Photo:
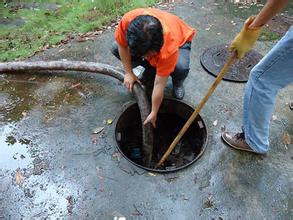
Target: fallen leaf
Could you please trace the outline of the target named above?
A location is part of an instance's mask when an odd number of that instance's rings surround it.
[[[212,195],[210,194],[206,201],[205,201],[203,206],[204,206],[205,209],[209,208],[213,208],[215,206]]]
[[[97,134],[104,130],[104,127],[100,127],[96,128],[93,132],[93,134]]]
[[[87,38],[82,37],[78,37],[77,40],[77,42],[83,42],[87,40]]]
[[[86,95],[80,91],[78,91],[78,93],[82,98],[86,98]]]
[[[288,132],[285,132],[283,136],[283,138],[285,145],[290,145],[291,144],[291,140],[290,136]]]
[[[214,127],[215,126],[218,124],[218,120],[215,120],[213,123]]]
[[[78,87],[82,84],[81,83],[77,83],[72,85],[71,86],[70,88],[72,88],[70,89]]]
[[[65,48],[60,48],[62,49],[58,50],[58,53],[63,51]]]
[[[91,140],[93,144],[96,144],[98,139],[98,138],[97,134],[91,134]]]
[[[70,98],[70,94],[68,93],[66,94],[65,95],[63,101],[64,102],[68,102],[69,98]]]
[[[156,174],[149,172],[147,173],[151,176],[156,176]]]
[[[221,132],[225,132],[226,130],[226,126],[224,124],[221,128]]]
[[[119,152],[114,152],[112,155],[112,160],[116,161],[120,161],[120,160],[122,156]]]
[[[23,174],[18,170],[17,169],[15,176],[16,184],[18,185],[22,185],[22,184],[24,180]]]

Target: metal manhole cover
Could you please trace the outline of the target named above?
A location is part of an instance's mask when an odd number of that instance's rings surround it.
[[[222,45],[214,46],[209,48],[205,50],[200,59],[201,64],[207,72],[215,76],[219,76],[218,75],[225,63],[228,59],[231,53],[228,50],[228,45],[224,44]],[[226,74],[223,79],[225,80],[237,82],[247,82],[251,69],[261,60],[263,56],[259,53],[254,50],[249,51],[245,57],[235,63]]]

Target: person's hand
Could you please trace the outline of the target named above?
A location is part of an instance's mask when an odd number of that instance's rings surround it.
[[[246,20],[242,29],[237,35],[232,42],[229,49],[231,51],[235,51],[237,54],[237,58],[243,58],[248,51],[252,49],[259,36],[261,32],[261,27],[250,29],[249,26],[254,20],[255,18],[255,16],[251,16]]]
[[[130,92],[132,92],[133,86],[135,82],[137,82],[141,84],[141,83],[137,77],[132,73],[127,73],[127,75],[126,73],[124,77],[124,81],[123,83]]]
[[[156,125],[157,113],[153,112],[151,112],[148,116],[144,122],[144,125],[148,124],[146,123],[151,123],[155,129],[156,127]]]

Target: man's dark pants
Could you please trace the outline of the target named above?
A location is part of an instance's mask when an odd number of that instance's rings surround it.
[[[189,72],[190,68],[189,69],[190,62],[190,58],[191,42],[186,42],[184,45],[179,48],[179,54],[177,63],[175,69],[171,74],[173,85],[180,84],[182,84]],[[143,77],[148,80],[154,80],[156,72],[156,68],[152,67],[147,60],[145,60],[140,57],[131,57],[132,61],[132,67],[134,68],[140,65],[144,67],[145,69],[144,75]],[[111,51],[119,60],[120,58],[118,50],[118,46],[116,42],[115,42],[112,47]]]

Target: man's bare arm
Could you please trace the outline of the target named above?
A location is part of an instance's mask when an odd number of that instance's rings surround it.
[[[153,112],[157,114],[159,110],[159,108],[163,99],[164,95],[164,91],[168,77],[164,77],[156,75],[154,85],[152,96],[152,112]]]
[[[289,0],[268,0],[264,7],[262,9],[256,17],[254,21],[249,25],[249,28],[252,29],[260,27],[268,23],[269,20],[271,19],[280,11],[285,7]]]
[[[157,115],[158,112],[164,96],[164,91],[168,77],[163,77],[156,75],[152,96],[152,105],[151,112],[143,124],[152,123],[153,127],[156,127],[156,123]]]
[[[129,51],[128,47],[124,47],[118,44],[118,50],[125,72],[124,80],[124,84],[130,92],[132,92],[133,86],[136,81],[140,83],[140,82],[136,76],[134,74],[132,70],[131,57],[130,51]]]
[[[118,49],[120,57],[122,63],[126,74],[133,74],[132,70],[131,61],[131,57],[128,47],[124,47],[118,44]]]

